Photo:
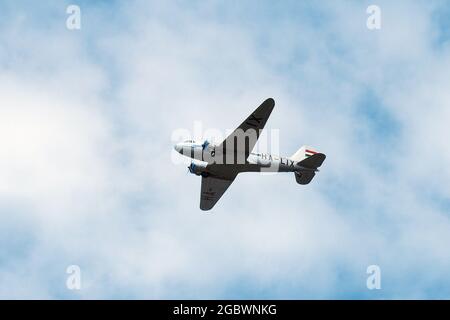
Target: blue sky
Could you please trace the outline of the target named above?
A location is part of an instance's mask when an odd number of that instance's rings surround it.
[[[450,222],[449,153],[448,144],[450,45],[449,5],[444,1],[320,1],[208,1],[74,1],[3,1],[0,7],[0,242],[0,298],[281,298],[382,299],[391,298],[450,299]],[[210,215],[198,210],[200,179],[187,174],[185,165],[173,162],[173,133],[180,129],[192,130],[198,120],[204,129],[232,130],[266,97],[273,97],[277,104],[266,128],[280,130],[279,153],[290,156],[302,145],[311,145],[328,155],[322,170],[309,187],[298,186],[291,174],[269,175],[241,174]],[[66,288],[66,267],[75,264],[81,267],[82,289],[75,292]],[[66,6],[72,3],[81,7],[81,30],[66,29]],[[382,29],[368,31],[366,7],[372,3],[381,7]],[[382,290],[368,290],[366,268],[373,263],[381,267]]]

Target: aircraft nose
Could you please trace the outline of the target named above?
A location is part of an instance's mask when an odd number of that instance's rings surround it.
[[[178,152],[181,153],[182,149],[182,145],[179,143],[178,143],[174,145],[174,149]]]

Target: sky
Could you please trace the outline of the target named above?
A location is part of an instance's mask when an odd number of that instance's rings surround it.
[[[443,1],[130,1],[3,1],[0,6],[0,298],[33,299],[450,299],[450,150],[448,146],[450,110],[450,5]],[[206,138],[215,139],[205,132],[232,130],[269,96],[277,102],[266,131],[278,130],[280,140],[277,146],[259,146],[260,150],[290,156],[303,145],[311,145],[328,156],[310,186],[299,186],[292,174],[265,175],[246,173],[239,176],[213,210],[207,213],[199,210],[200,178],[190,174],[173,149],[175,131],[194,131],[195,124],[200,124]],[[374,3],[381,9],[381,29],[368,30],[366,8]],[[81,9],[81,29],[67,29],[67,8],[72,3]],[[369,290],[366,284],[369,265],[380,266],[381,289]],[[69,289],[67,267],[79,266],[80,290]]]

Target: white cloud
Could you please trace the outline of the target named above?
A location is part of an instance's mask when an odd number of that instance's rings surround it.
[[[403,6],[382,2],[383,28],[377,35],[365,29],[365,7],[354,2],[345,6],[325,4],[328,20],[313,26],[310,20],[273,21],[273,28],[265,30],[231,23],[213,5],[196,12],[168,4],[160,5],[137,2],[123,9],[120,17],[111,10],[82,8],[83,17],[98,17],[98,30],[88,19],[79,33],[70,33],[57,23],[44,30],[19,21],[2,31],[1,40],[8,45],[0,54],[7,58],[0,81],[0,195],[1,221],[16,233],[4,240],[9,250],[0,256],[1,297],[98,297],[193,298],[257,296],[284,298],[307,297],[375,297],[365,287],[366,266],[380,264],[384,297],[444,297],[448,292],[437,292],[450,263],[446,247],[450,226],[447,213],[433,204],[421,188],[441,191],[446,196],[449,154],[445,145],[448,94],[445,90],[449,64],[445,54],[434,51],[428,35],[433,32],[428,8],[409,6],[407,17]],[[250,174],[240,175],[211,215],[198,211],[200,181],[171,163],[171,132],[178,127],[191,128],[195,120],[202,120],[206,128],[232,129],[268,95],[278,102],[267,128],[282,128],[280,153],[290,155],[302,144],[316,145],[329,156],[321,172],[309,187],[299,187],[291,175],[259,176]],[[380,161],[387,162],[387,175],[367,161],[374,153],[375,142],[364,122],[355,122],[359,99],[368,87],[376,93],[402,130],[391,150],[379,149]],[[69,292],[64,288],[67,265],[80,264],[84,283],[80,293]],[[415,21],[415,33],[408,33],[411,19]],[[12,255],[13,247],[24,252],[18,256]],[[235,7],[234,14],[245,14]]]

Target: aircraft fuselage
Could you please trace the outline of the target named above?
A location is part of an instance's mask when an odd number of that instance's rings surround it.
[[[231,165],[240,172],[295,172],[301,170],[312,170],[299,165],[300,161],[295,161],[289,158],[265,153],[250,153],[246,160],[245,155],[234,152],[225,152],[218,150],[216,146],[210,144],[206,145],[197,143],[193,141],[186,142],[175,144],[175,150],[181,154],[196,160],[195,165],[203,168],[202,172],[199,171],[199,175],[203,172],[207,173],[221,166],[220,170],[227,166]],[[317,169],[312,171],[318,171]]]

